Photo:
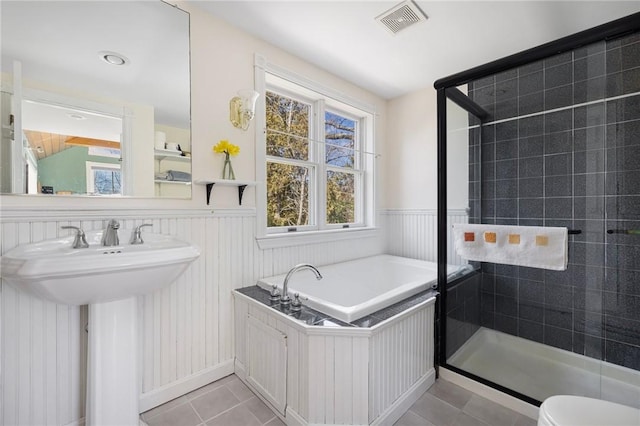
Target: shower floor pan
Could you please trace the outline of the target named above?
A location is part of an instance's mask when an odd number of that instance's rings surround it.
[[[565,394],[578,395],[598,398],[640,408],[640,372],[613,364],[597,360],[493,330],[482,327],[457,351],[447,360],[448,364],[541,401],[552,395]]]

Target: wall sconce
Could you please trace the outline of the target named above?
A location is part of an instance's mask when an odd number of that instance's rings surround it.
[[[259,94],[253,90],[238,90],[238,96],[233,97],[230,102],[230,120],[233,125],[234,126],[243,130],[247,130],[251,121],[254,117],[255,111],[255,104]]]

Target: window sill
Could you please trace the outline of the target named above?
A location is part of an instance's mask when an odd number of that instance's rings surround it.
[[[357,238],[371,238],[376,237],[380,234],[378,228],[372,227],[361,227],[363,228],[339,229],[320,231],[296,232],[292,233],[274,234],[255,238],[260,249],[268,249],[313,244]]]

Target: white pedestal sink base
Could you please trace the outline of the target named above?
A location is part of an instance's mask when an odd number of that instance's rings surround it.
[[[88,365],[86,421],[87,426],[118,425],[138,426],[139,422],[138,402],[139,398],[138,351],[138,333],[137,300],[136,296],[111,302],[89,304]]]

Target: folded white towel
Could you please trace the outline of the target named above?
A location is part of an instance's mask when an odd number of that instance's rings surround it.
[[[466,260],[497,263],[533,267],[554,270],[566,270],[568,262],[568,229],[563,227],[508,226],[504,225],[469,224],[454,224],[453,228],[455,249],[457,254]]]

